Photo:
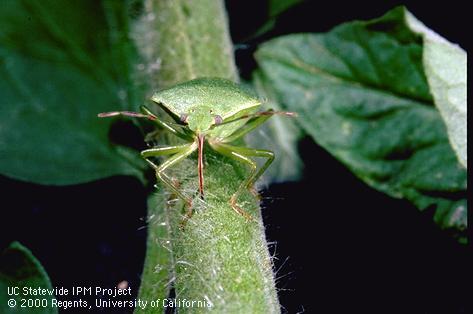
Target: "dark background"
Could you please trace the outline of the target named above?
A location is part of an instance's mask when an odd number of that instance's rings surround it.
[[[275,266],[281,304],[288,313],[306,312],[311,313],[466,313],[467,289],[463,287],[467,274],[467,263],[471,254],[469,246],[461,245],[446,232],[441,230],[433,223],[431,211],[421,213],[408,202],[391,198],[368,187],[310,139],[303,139],[298,147],[305,164],[303,178],[298,182],[271,185],[263,193],[263,213],[269,241],[277,243],[271,246],[271,252],[276,255]],[[31,249],[45,267],[55,286],[69,287],[78,285],[112,287],[124,280],[137,292],[145,251],[146,231],[146,191],[137,180],[129,177],[114,177],[87,184],[63,187],[49,187],[21,182],[0,176],[0,187],[3,205],[0,214],[0,250],[16,239]],[[324,32],[340,23],[356,19],[368,19],[380,16],[398,3],[393,1],[374,4],[333,1],[310,1],[288,11],[279,18],[273,31],[259,38],[249,37],[267,18],[264,1],[227,1],[232,37],[236,45],[237,62],[243,77],[248,78],[255,64],[251,56],[257,44],[272,37],[295,32]],[[466,5],[451,1],[447,3],[427,2],[423,4],[404,2],[410,11],[428,26],[451,41],[466,47]]]

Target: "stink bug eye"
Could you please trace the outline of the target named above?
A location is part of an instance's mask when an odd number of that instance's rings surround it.
[[[214,117],[214,121],[215,125],[218,125],[222,123],[223,122],[223,118],[219,115],[217,115]]]

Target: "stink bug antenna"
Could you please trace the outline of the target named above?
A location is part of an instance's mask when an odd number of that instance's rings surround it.
[[[145,106],[141,106],[141,113],[137,112],[127,111],[116,111],[99,113],[97,116],[100,118],[103,118],[119,116],[125,116],[139,118],[145,118],[155,123],[161,127],[181,138],[186,139],[184,140],[189,140],[193,138],[191,133],[184,129],[184,126],[164,121],[161,120],[155,115],[147,108]]]
[[[100,118],[105,118],[119,116],[124,116],[138,118],[145,118],[152,121],[156,121],[157,117],[150,113],[151,112],[142,113],[127,111],[113,111],[111,112],[107,112],[99,113],[97,116]],[[139,129],[141,133],[145,138],[150,136],[149,135],[145,135],[146,133],[143,128],[141,124],[137,123],[134,123]]]
[[[106,112],[100,113],[96,116],[103,118],[118,116],[126,116],[140,118],[146,118],[153,121],[156,120],[156,116],[153,115],[148,113],[146,114],[136,112],[126,111],[114,111],[110,112]]]
[[[241,116],[237,118],[222,122],[222,123],[218,125],[222,125],[233,122],[243,119],[248,119],[263,116],[283,115],[293,117],[297,117],[297,113],[295,112],[282,111],[266,110],[268,111],[264,111],[250,114],[246,114]]]

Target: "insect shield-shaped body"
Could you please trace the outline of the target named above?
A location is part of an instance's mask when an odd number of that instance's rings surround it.
[[[274,159],[274,154],[270,151],[230,145],[230,143],[240,138],[263,123],[274,114],[280,114],[294,116],[293,112],[284,112],[268,111],[256,112],[261,104],[259,100],[247,92],[234,82],[219,78],[201,78],[179,84],[170,88],[155,93],[151,99],[166,110],[179,124],[173,124],[161,120],[146,107],[141,107],[142,113],[130,112],[113,112],[101,113],[98,117],[107,117],[119,115],[146,118],[188,142],[187,144],[164,147],[156,147],[145,150],[140,153],[155,170],[158,178],[177,195],[187,203],[189,208],[186,219],[190,218],[192,211],[192,198],[183,194],[167,175],[165,171],[188,156],[197,149],[198,151],[199,194],[204,198],[203,151],[205,140],[209,143],[210,147],[221,154],[247,164],[251,169],[250,175],[244,180],[229,200],[232,207],[235,211],[248,219],[252,219],[250,215],[236,204],[240,194],[246,189],[254,191],[253,186],[256,181],[264,172]],[[159,165],[155,164],[150,158],[165,155],[172,156]],[[253,157],[267,158],[264,164],[259,170]]]
[[[225,79],[216,79],[202,78],[183,83],[162,91],[156,92],[151,99],[185,122],[190,130],[198,134],[207,134],[212,137],[218,137],[223,138],[227,137],[244,125],[247,121],[237,118],[255,112],[261,104],[259,100],[245,91],[237,84]],[[222,122],[231,120],[237,120],[233,123],[222,124]],[[221,124],[218,128],[214,126]]]

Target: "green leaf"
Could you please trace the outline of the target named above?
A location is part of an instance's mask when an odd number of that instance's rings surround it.
[[[0,313],[8,314],[9,313],[40,313],[42,314],[57,313],[57,308],[51,307],[51,300],[55,297],[50,295],[28,295],[27,299],[36,300],[46,299],[48,303],[45,307],[36,306],[32,307],[21,308],[21,299],[25,298],[23,292],[23,288],[42,288],[52,290],[52,286],[49,278],[46,272],[40,263],[33,255],[30,250],[25,247],[18,242],[12,242],[9,247],[5,249],[0,257]],[[8,295],[7,290],[18,286],[18,295]],[[14,300],[15,306],[10,308],[8,301]]]
[[[419,21],[411,14],[407,11],[406,18],[409,26],[413,31],[422,35],[424,41],[423,58],[424,67],[432,95],[443,119],[446,125],[451,145],[455,151],[459,160],[466,169],[467,165],[467,69],[467,56],[465,51],[460,47],[449,42],[428,28]]]
[[[252,34],[244,41],[246,41],[262,36],[267,33],[273,30],[279,17],[287,11],[293,7],[298,5],[305,0],[267,0],[267,20]]]
[[[140,168],[145,166],[136,152],[110,143],[108,135],[112,121],[97,119],[97,112],[134,108],[143,98],[141,87],[134,84],[133,62],[137,61],[137,56],[127,36],[129,26],[126,7],[117,2],[89,0],[63,3],[56,1],[6,1],[0,9],[0,173],[18,179],[45,184],[74,184],[119,174],[141,176]]]
[[[435,219],[443,228],[453,227],[461,230],[466,228],[466,171],[458,162],[449,142],[443,121],[433,102],[424,73],[422,62],[422,38],[410,30],[405,23],[405,10],[398,7],[379,19],[368,22],[353,22],[344,24],[325,34],[302,34],[285,36],[266,43],[257,52],[256,57],[266,80],[274,89],[279,101],[286,109],[298,112],[300,126],[320,144],[369,185],[394,197],[408,199],[421,209],[436,208]]]
[[[268,7],[268,14],[270,17],[274,17],[279,15],[287,10],[292,7],[304,1],[302,0],[269,0]]]

